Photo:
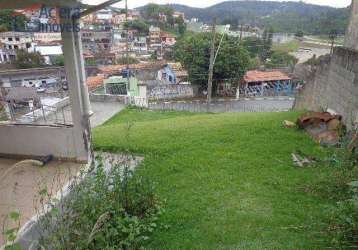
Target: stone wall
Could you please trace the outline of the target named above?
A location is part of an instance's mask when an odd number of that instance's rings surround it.
[[[315,66],[307,66],[303,70],[298,68],[295,73],[299,78],[304,79],[304,86],[299,92],[296,99],[295,106],[296,109],[301,110],[305,109],[315,111],[326,110],[330,109],[342,115],[345,123],[348,128],[352,128],[357,122],[358,116],[358,51],[341,47],[337,47],[334,52],[331,58],[327,57],[321,58],[320,62]]]

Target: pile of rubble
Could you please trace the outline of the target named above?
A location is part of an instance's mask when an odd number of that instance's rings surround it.
[[[329,113],[330,112],[311,112],[303,115],[297,120],[297,125],[300,129],[304,129],[309,134],[319,143],[325,146],[334,146],[338,144],[340,139],[340,136],[344,127],[342,120],[342,116]]]
[[[321,145],[326,146],[340,146],[341,137],[349,138],[350,141],[348,145],[347,149],[350,154],[357,152],[358,154],[358,130],[347,134],[345,134],[345,127],[342,121],[342,116],[334,114],[327,112],[309,112],[299,117],[296,123],[286,120],[282,124],[287,128],[293,128],[297,127],[300,129],[304,130],[316,141]],[[308,156],[301,152],[298,151],[291,154],[294,165],[301,168],[306,167],[312,167],[317,163],[322,161],[314,157]]]

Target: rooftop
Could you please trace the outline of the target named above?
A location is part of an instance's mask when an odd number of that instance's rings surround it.
[[[146,69],[153,69],[164,66],[166,62],[162,62],[158,61],[160,62],[149,63],[145,63],[131,64],[130,63],[129,68],[133,70]],[[99,67],[99,70],[103,73],[113,73],[121,71],[126,69],[127,67],[128,66],[121,64],[117,64],[119,65],[111,65]]]
[[[171,38],[175,38],[177,37],[173,34],[168,32],[162,31],[161,30],[160,36],[162,37]]]
[[[103,85],[104,77],[103,75],[99,75],[97,76],[87,77],[87,85],[90,91],[91,91]]]
[[[254,71],[249,71],[245,74],[244,79],[244,80],[246,83],[255,82],[274,81],[287,80],[291,80],[291,78],[289,76],[282,72],[278,71],[267,71],[269,72],[260,71],[252,70]]]

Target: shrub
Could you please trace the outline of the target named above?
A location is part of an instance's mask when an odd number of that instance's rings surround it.
[[[332,208],[330,212],[330,221],[328,229],[332,239],[332,243],[335,248],[342,249],[358,249],[358,181],[353,182],[349,183],[351,190],[351,198],[337,203],[336,207]]]
[[[161,204],[158,200],[154,192],[154,187],[152,183],[142,177],[134,175],[128,166],[113,165],[111,168],[105,167],[100,157],[95,171],[87,176],[83,182],[75,187],[67,199],[62,204],[60,209],[53,208],[51,212],[45,215],[41,222],[42,226],[48,233],[42,235],[40,244],[47,249],[140,249],[149,238],[150,235],[157,226],[158,217],[162,211]],[[47,196],[46,191],[42,195]]]
[[[343,141],[341,148],[337,149],[331,160],[331,164],[337,167],[339,171],[335,180],[330,184],[336,186],[332,191],[332,196],[338,197],[336,193],[339,193],[340,199],[334,206],[328,210],[328,234],[332,240],[331,243],[335,249],[358,249],[358,181],[357,166],[358,152],[350,153],[346,149],[349,139],[345,138]]]

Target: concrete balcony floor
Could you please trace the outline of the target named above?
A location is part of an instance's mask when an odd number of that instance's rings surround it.
[[[13,222],[8,219],[10,212],[18,212],[20,215],[20,226],[22,226],[29,220],[40,212],[42,205],[40,191],[46,189],[50,197],[54,197],[66,184],[78,174],[81,169],[85,167],[84,165],[74,163],[66,162],[53,161],[42,167],[35,166],[27,163],[13,169],[14,164],[22,160],[4,159],[0,157],[0,242],[0,248],[5,242],[4,231],[15,226]]]

